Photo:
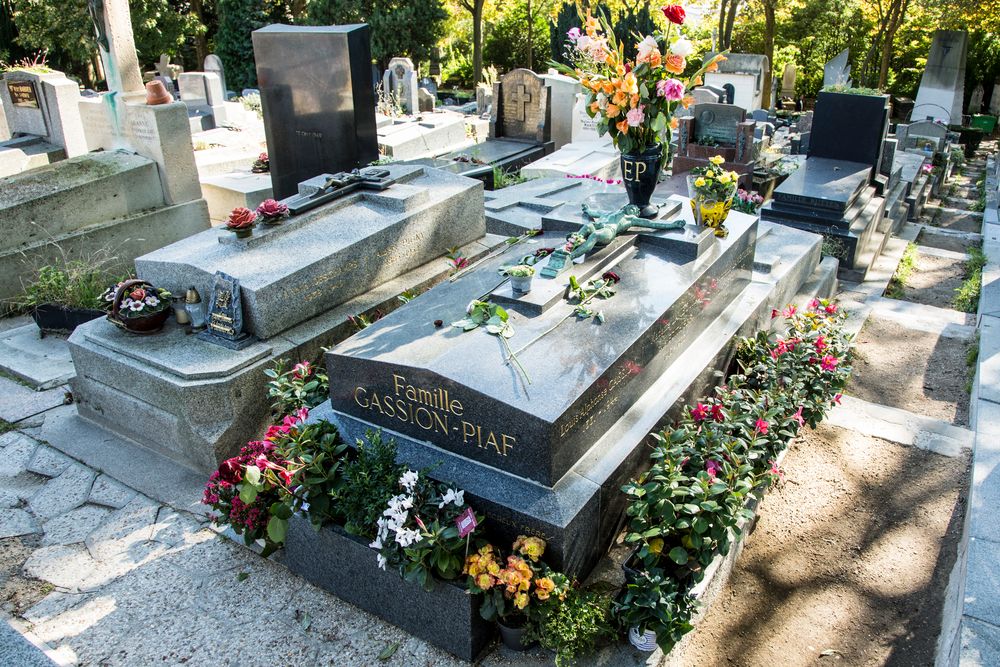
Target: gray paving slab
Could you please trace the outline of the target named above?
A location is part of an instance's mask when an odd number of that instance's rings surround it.
[[[0,665],[5,665],[11,667],[51,667],[58,664],[50,659],[42,649],[32,643],[19,632],[5,619],[0,619]]]
[[[40,531],[37,523],[30,513],[22,509],[8,509],[0,513],[0,538],[4,538],[32,534]]]
[[[43,412],[65,403],[66,389],[61,386],[56,388],[40,391],[36,391],[24,385],[5,377],[0,377],[0,419],[13,423]]]
[[[40,445],[35,452],[27,468],[28,471],[47,477],[56,477],[66,470],[74,461],[58,451],[44,445]]]
[[[980,321],[980,342],[978,364],[980,398],[1000,404],[1000,318],[991,316],[981,316]]]
[[[33,324],[32,318],[28,315],[17,315],[15,316],[9,316],[0,318],[0,332],[2,332],[32,324]]]
[[[961,646],[958,664],[962,667],[993,667],[1000,663],[1000,627],[967,617],[962,620],[960,641]]]
[[[964,615],[995,625],[1000,626],[1000,569],[996,568],[1000,552],[1000,543],[973,537],[969,539],[968,566],[964,599]]]
[[[840,405],[831,410],[828,416],[829,423],[870,436],[909,446],[914,446],[954,458],[972,447],[974,435],[971,431],[938,420],[897,408],[880,405],[849,396],[843,396]]]
[[[0,370],[20,379],[38,390],[53,388],[66,383],[76,374],[66,339],[56,335],[41,336],[37,327],[32,323],[0,333]]]
[[[32,459],[36,450],[39,446],[38,442],[29,436],[13,431],[4,435],[5,446],[3,451],[4,465],[0,466],[0,479],[16,477],[26,470]]]
[[[205,517],[211,512],[209,508],[201,504],[202,491],[206,480],[204,474],[190,469],[121,437],[117,436],[78,416],[74,406],[65,406],[46,413],[38,433],[49,445],[101,472],[106,472],[117,481],[150,497],[161,503]]]
[[[47,519],[64,514],[84,503],[89,496],[94,479],[96,475],[92,470],[82,465],[72,464],[56,477],[45,484],[40,491],[31,497],[29,501],[29,507],[36,516]]]
[[[945,308],[877,296],[869,297],[875,313],[910,329],[934,334],[948,338],[970,339],[976,334],[975,319],[973,315]]]

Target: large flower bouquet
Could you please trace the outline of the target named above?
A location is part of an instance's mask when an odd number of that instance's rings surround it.
[[[624,44],[618,41],[606,20],[587,15],[583,32],[575,28],[569,32],[570,45],[567,54],[572,66],[555,63],[551,64],[567,75],[578,79],[587,93],[587,114],[598,121],[598,130],[601,135],[608,133],[617,148],[624,153],[640,153],[660,143],[669,151],[671,130],[678,124],[673,115],[679,106],[686,108],[693,103],[693,98],[687,94],[688,89],[701,84],[703,73],[718,70],[718,63],[726,59],[722,53],[713,57],[687,79],[680,78],[687,68],[687,59],[694,54],[694,44],[680,33],[686,14],[679,4],[662,8],[669,22],[666,33],[645,36],[636,46],[637,54],[633,60],[626,56]]]

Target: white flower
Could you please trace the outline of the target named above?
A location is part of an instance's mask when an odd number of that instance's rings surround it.
[[[442,500],[439,504],[439,508],[442,508],[450,502],[460,507],[464,504],[464,490],[448,489],[442,498]]]
[[[399,484],[410,493],[412,493],[419,478],[419,474],[412,470],[407,470],[399,479]]]
[[[154,307],[159,304],[159,299],[154,296],[147,296],[144,301],[148,306]]]
[[[378,567],[383,570],[386,570],[386,566],[387,562],[386,558],[381,554],[377,554],[377,559]]]
[[[651,36],[646,36],[637,46],[637,51],[636,62],[644,62],[648,60],[653,51],[658,50],[658,45],[655,39]]]
[[[693,43],[687,39],[682,37],[673,42],[670,47],[671,53],[686,58],[692,54],[694,50]]]
[[[377,537],[374,541],[369,544],[369,547],[373,549],[380,550],[383,548],[382,537]]]
[[[396,535],[395,540],[401,547],[406,548],[421,539],[421,532],[415,529],[411,529],[401,528]]]
[[[587,52],[592,44],[594,40],[586,35],[581,35],[576,42],[576,47],[579,51],[583,52]]]
[[[138,311],[142,310],[144,306],[141,301],[133,301],[129,306],[130,311]]]

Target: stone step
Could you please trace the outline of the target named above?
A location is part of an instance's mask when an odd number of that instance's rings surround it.
[[[42,337],[36,325],[32,323],[0,334],[0,370],[26,383],[36,390],[49,389],[67,383],[75,374],[73,365],[66,339],[57,335],[49,335]]]
[[[831,410],[827,419],[830,425],[837,426],[869,436],[908,446],[913,446],[950,457],[957,457],[965,450],[971,449],[975,435],[972,431],[935,419],[900,409],[871,403],[849,396],[843,396],[840,405]]]
[[[910,329],[934,334],[947,338],[973,339],[976,329],[974,316],[954,310],[878,296],[873,296],[867,301],[873,308],[874,313]]]
[[[0,241],[0,253],[25,250],[34,245],[47,242],[91,225],[102,224],[164,204],[163,191],[155,163],[149,159],[123,151],[90,153],[0,180],[0,220],[13,220],[18,224],[5,225],[3,237]]]

